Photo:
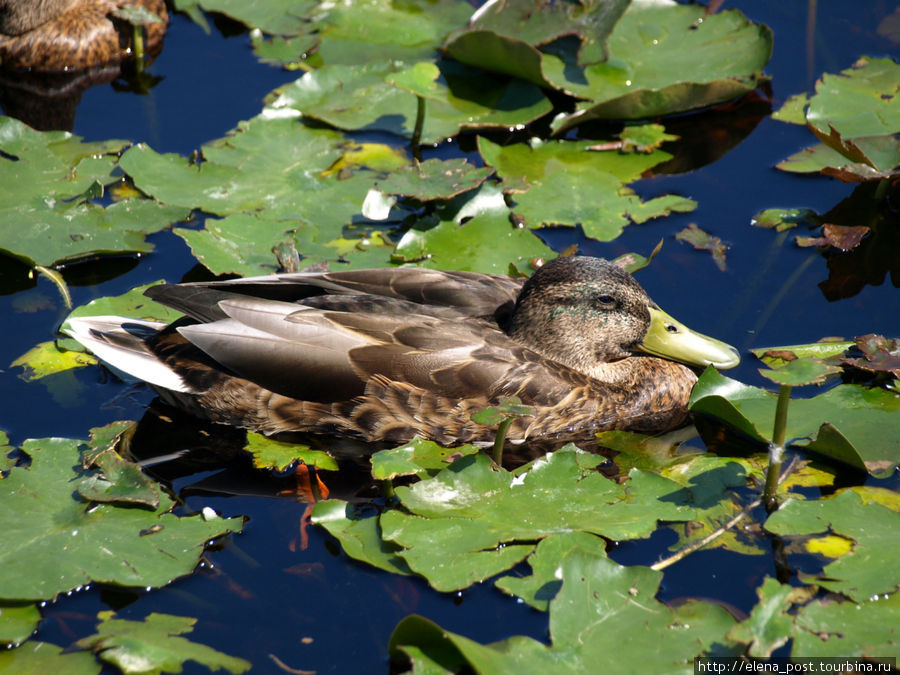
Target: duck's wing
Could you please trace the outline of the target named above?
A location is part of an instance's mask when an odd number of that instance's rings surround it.
[[[155,300],[178,309],[202,321],[224,317],[217,307],[220,300],[239,295],[286,302],[306,302],[308,298],[327,296],[355,296],[360,303],[363,296],[391,298],[427,307],[445,308],[444,315],[469,316],[501,316],[511,311],[523,281],[505,276],[456,271],[441,271],[416,268],[384,268],[318,273],[294,273],[219,281],[157,286],[147,290],[146,294]]]

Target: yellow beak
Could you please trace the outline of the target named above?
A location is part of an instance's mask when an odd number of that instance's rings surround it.
[[[724,370],[738,365],[740,357],[736,349],[726,343],[693,331],[657,307],[650,305],[651,324],[645,337],[640,346],[641,350],[650,354],[691,365],[704,367],[710,365]]]

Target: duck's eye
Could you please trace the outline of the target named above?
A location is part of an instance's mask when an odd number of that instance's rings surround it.
[[[597,306],[603,309],[613,309],[616,305],[616,300],[613,296],[609,295],[600,295],[595,297],[594,301]]]

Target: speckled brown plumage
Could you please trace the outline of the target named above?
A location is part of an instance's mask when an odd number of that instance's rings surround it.
[[[118,63],[132,56],[132,31],[130,26],[119,20],[111,18],[110,12],[120,6],[136,5],[145,8],[161,17],[164,22],[151,24],[145,27],[145,51],[148,57],[155,56],[161,49],[168,16],[164,0],[0,0],[0,63],[5,68],[22,68],[46,71],[78,70],[106,64]]]
[[[686,421],[690,390],[697,378],[689,367],[637,351],[650,323],[650,299],[630,275],[608,262],[591,258],[568,258],[551,261],[527,282],[500,276],[403,268],[317,274],[301,274],[151,288],[146,294],[189,315],[167,328],[114,318],[80,319],[71,332],[102,358],[156,385],[165,399],[205,419],[268,433],[305,432],[342,435],[370,442],[402,442],[419,435],[446,444],[492,441],[497,428],[474,423],[471,414],[513,395],[534,412],[514,419],[507,436],[513,442],[536,438],[563,440],[588,439],[599,430],[626,429],[650,432],[672,428]],[[120,351],[142,363],[119,360]]]

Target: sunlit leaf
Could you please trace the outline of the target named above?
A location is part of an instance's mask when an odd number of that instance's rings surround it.
[[[709,106],[741,96],[755,88],[772,49],[772,35],[767,27],[752,23],[737,10],[729,10],[706,16],[703,6],[651,3],[632,3],[616,26],[608,40],[609,59],[604,62],[582,68],[577,67],[572,49],[563,48],[543,56],[542,73],[553,86],[586,100],[577,104],[575,112],[557,118],[554,122],[555,132],[562,133],[576,125],[595,119],[641,119]]]
[[[798,590],[789,585],[780,583],[772,577],[767,577],[761,586],[756,589],[759,601],[747,619],[732,628],[728,634],[730,639],[749,644],[749,654],[754,657],[769,657],[775,649],[783,645],[791,638],[793,625],[791,619],[786,612],[791,606]]]
[[[800,656],[814,655],[824,657],[842,658],[867,656],[876,660],[883,655],[896,655],[900,644],[897,635],[897,627],[900,620],[900,592],[871,599],[860,604],[829,599],[816,601],[801,608],[796,615],[792,654]]]
[[[395,629],[389,647],[392,656],[399,659],[412,645],[435,664],[458,673],[460,661],[476,672],[557,672],[630,671],[637,663],[653,672],[668,672],[690,668],[694,656],[704,653],[714,644],[724,647],[728,644],[725,635],[735,620],[721,607],[699,602],[689,602],[673,610],[655,599],[662,574],[643,567],[623,567],[603,557],[575,548],[563,560],[559,567],[562,587],[549,605],[551,647],[529,637],[517,636],[487,646],[441,628],[419,616],[406,617]],[[644,637],[649,632],[655,637],[649,643]],[[609,630],[611,620],[617,630]]]
[[[9,644],[17,644],[23,642],[33,634],[42,618],[39,608],[33,603],[0,602],[0,645]],[[3,659],[2,652],[0,652],[0,673],[3,669]]]
[[[760,374],[772,381],[781,385],[798,386],[813,384],[822,384],[827,376],[833,375],[842,372],[839,367],[827,364],[813,357],[800,357],[774,369],[759,369]]]
[[[476,453],[480,451],[475,445],[465,445],[452,448],[443,448],[432,441],[416,438],[408,443],[398,447],[377,452],[371,458],[372,474],[376,479],[389,480],[400,476],[415,475],[425,475],[439,471],[460,457]]]
[[[451,198],[459,194],[479,187],[493,172],[491,168],[473,166],[464,159],[442,160],[434,158],[395,170],[385,179],[377,183],[380,190],[385,193],[411,197],[423,201]]]
[[[327,500],[316,503],[310,518],[312,522],[323,527],[333,536],[339,540],[345,553],[352,558],[363,561],[375,567],[392,573],[406,575],[411,574],[407,563],[397,554],[402,548],[383,539],[378,518],[373,514],[363,515],[351,504],[337,500]]]
[[[626,126],[620,134],[622,152],[632,152],[649,153],[659,148],[664,142],[678,140],[678,136],[666,133],[664,125],[653,123],[655,124],[633,125]]]
[[[175,504],[160,492],[160,505],[156,510],[115,504],[92,504],[73,494],[72,483],[82,477],[82,445],[78,440],[56,438],[26,441],[22,448],[31,458],[30,466],[13,468],[0,482],[0,562],[6,571],[0,578],[0,597],[7,599],[51,599],[58,594],[95,581],[128,586],[161,586],[193,570],[209,540],[241,528],[240,519],[178,517],[168,512]]]
[[[149,614],[143,621],[137,621],[115,618],[113,611],[103,611],[98,614],[100,621],[94,634],[76,641],[79,647],[96,652],[102,660],[112,664],[126,673],[166,672],[179,673],[186,662],[193,661],[215,671],[222,670],[236,674],[249,670],[252,664],[246,660],[230,656],[205,645],[193,642],[181,636],[192,631],[197,620],[193,618],[154,613]]]
[[[820,574],[812,575],[807,579],[834,592],[843,593],[857,602],[862,602],[878,594],[894,592],[900,585],[900,571],[882,554],[893,545],[897,529],[900,525],[900,513],[875,503],[863,504],[859,494],[845,489],[832,498],[812,501],[790,500],[766,520],[765,529],[784,537],[834,533],[854,540],[853,550],[825,566]]]
[[[796,227],[799,224],[809,222],[807,223],[819,224],[817,214],[809,209],[799,208],[790,208],[786,209],[776,208],[770,208],[759,212],[753,217],[751,224],[758,227],[769,228],[773,228],[778,232]]]
[[[258,468],[271,468],[282,471],[297,462],[327,470],[338,470],[338,464],[328,453],[311,449],[307,446],[298,444],[277,441],[257,433],[248,433],[245,449],[252,454],[254,466]]]
[[[53,341],[39,343],[11,363],[9,367],[21,367],[24,371],[21,376],[24,380],[31,381],[60,372],[87,365],[95,365],[99,362],[95,357],[84,352],[62,349]]]
[[[54,644],[37,641],[29,641],[16,649],[0,651],[0,672],[19,673],[64,673],[68,675],[98,675],[101,670],[101,666],[90,653],[76,652],[72,653]]]

